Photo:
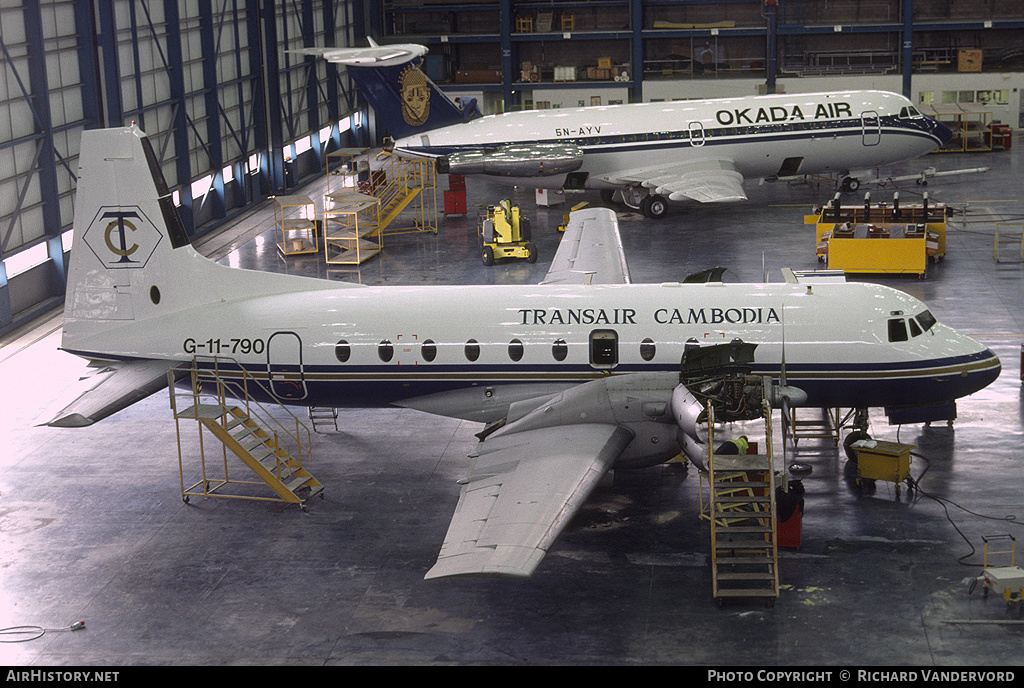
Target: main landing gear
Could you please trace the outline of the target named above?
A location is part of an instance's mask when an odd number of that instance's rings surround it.
[[[645,217],[651,219],[662,219],[668,214],[669,202],[665,197],[658,194],[651,193],[642,187],[632,186],[619,190],[601,190],[602,201],[609,204],[619,201],[631,209],[641,211]]]

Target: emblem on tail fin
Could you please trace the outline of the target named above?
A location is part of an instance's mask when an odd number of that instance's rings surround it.
[[[105,268],[112,269],[141,269],[146,265],[163,236],[138,206],[102,206],[99,210],[83,235],[83,240]]]
[[[402,104],[402,113],[404,121],[411,126],[420,126],[426,123],[430,114],[430,100],[431,90],[426,76],[416,65],[410,65],[403,70],[399,78],[401,100]]]

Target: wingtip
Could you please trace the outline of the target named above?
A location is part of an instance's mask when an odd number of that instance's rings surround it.
[[[78,413],[73,413],[66,416],[63,416],[39,425],[60,428],[76,428],[87,427],[94,424],[94,420]]]

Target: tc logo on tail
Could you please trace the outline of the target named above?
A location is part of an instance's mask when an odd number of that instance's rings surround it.
[[[138,206],[103,206],[99,210],[83,236],[85,242],[103,265],[109,269],[121,269],[126,268],[139,269],[144,268],[162,238],[162,234]]]

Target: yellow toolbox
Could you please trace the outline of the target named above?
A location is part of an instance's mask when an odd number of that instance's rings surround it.
[[[858,484],[863,480],[879,480],[895,483],[897,497],[900,493],[900,483],[906,482],[909,488],[914,488],[910,475],[911,452],[913,445],[867,439],[855,442],[851,445],[856,451],[857,458]]]

